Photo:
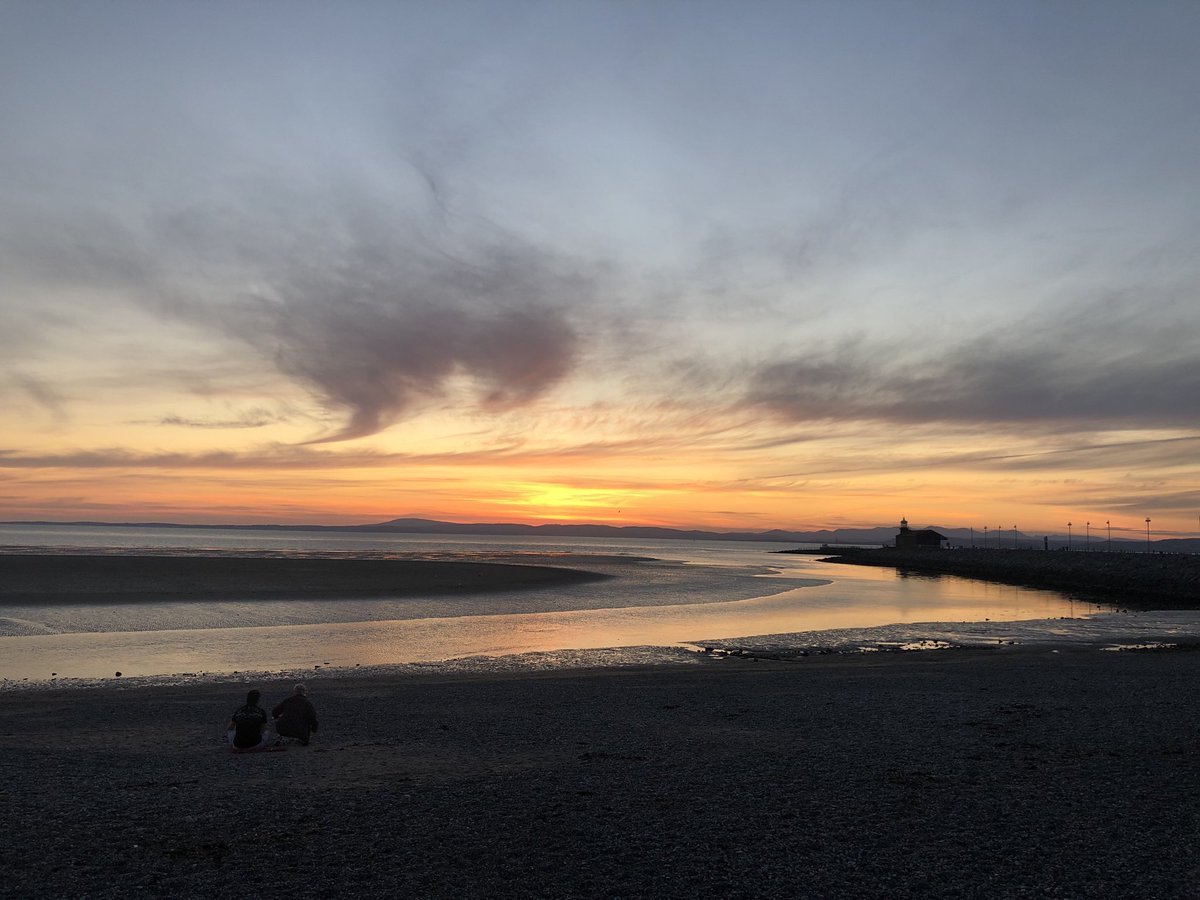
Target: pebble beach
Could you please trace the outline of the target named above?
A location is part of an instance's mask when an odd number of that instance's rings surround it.
[[[1053,628],[1044,640],[978,647],[926,641],[927,652],[780,652],[770,649],[684,653],[675,664],[490,672],[334,669],[233,675],[174,683],[117,679],[84,685],[62,682],[0,691],[0,898],[412,896],[426,898],[901,897],[1200,897],[1200,738],[1192,698],[1200,692],[1200,654],[1194,641],[1116,647],[1083,634],[1056,643]],[[192,559],[46,558],[7,557],[5,591],[18,602],[98,602],[111,593],[221,596],[274,584],[330,596],[382,590],[492,590],[569,583],[595,575],[555,568],[418,563]],[[224,742],[224,725],[252,686],[270,709],[304,679],[322,724],[311,745],[235,755]]]
[[[1200,837],[1200,755],[1193,699],[1200,688],[1200,654],[1184,649],[1132,652],[1040,647],[814,657],[781,661],[721,657],[688,666],[474,676],[321,676],[307,679],[322,725],[311,746],[233,755],[220,739],[224,723],[250,686],[261,688],[268,708],[292,690],[286,680],[0,693],[0,812],[6,833],[0,847],[2,897],[248,896],[577,897],[1196,897],[1200,874],[1194,850]]]

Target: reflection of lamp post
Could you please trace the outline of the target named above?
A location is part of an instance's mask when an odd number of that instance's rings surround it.
[[[1151,520],[1148,516],[1145,520],[1147,528],[1146,527],[1147,541],[1147,553],[1151,553],[1150,546],[1150,526]]]
[[[1071,548],[1071,538],[1072,532],[1071,534],[1072,523],[1068,521],[1067,525],[1068,529],[1068,540],[1067,549],[1070,550]]]
[[[1085,523],[1086,530],[1085,543],[1085,550],[1090,550],[1090,521]]]

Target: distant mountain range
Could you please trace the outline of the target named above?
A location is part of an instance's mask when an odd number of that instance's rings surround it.
[[[454,523],[420,518],[397,518],[385,522],[359,525],[307,525],[263,524],[203,525],[156,522],[132,522],[120,523],[87,521],[67,522],[32,521],[2,523],[12,525],[67,525],[276,531],[345,532],[459,535],[627,538],[708,541],[757,541],[825,545],[876,545],[892,543],[898,531],[896,526],[867,528],[806,531],[769,530],[760,532],[719,532],[647,526],[618,526],[595,524]],[[987,531],[986,546],[1013,547],[1015,542],[1022,547],[1045,546],[1045,537],[1011,530]],[[985,533],[965,528],[927,526],[947,537],[952,545],[984,546]],[[1151,542],[1155,550],[1167,552],[1200,552],[1200,539],[1165,539]],[[1071,549],[1104,549],[1107,545],[1104,532],[1094,531],[1089,539],[1076,533],[1070,537]],[[1135,550],[1146,545],[1144,540],[1115,538],[1112,542],[1113,549]],[[1068,545],[1067,536],[1051,534],[1048,538],[1048,547],[1057,549]]]
[[[513,523],[457,523],[418,518],[398,518],[384,522],[357,525],[281,524],[192,524],[161,522],[37,521],[4,522],[8,525],[37,525],[231,530],[434,534],[500,536],[525,536],[625,538],[728,541],[776,541],[784,543],[882,543],[895,537],[896,528],[883,528],[833,531],[795,532],[776,529],[763,532],[717,532],[648,526],[614,526],[598,524],[555,524],[533,525]]]

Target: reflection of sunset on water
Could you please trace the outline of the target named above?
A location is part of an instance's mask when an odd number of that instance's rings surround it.
[[[520,594],[436,601],[448,609],[459,603],[464,614],[397,619],[387,617],[403,607],[383,601],[255,601],[243,603],[142,604],[85,611],[112,630],[117,612],[130,617],[130,626],[152,616],[157,627],[148,630],[41,634],[0,638],[0,677],[11,679],[61,677],[104,678],[119,668],[127,676],[436,663],[466,657],[502,657],[539,653],[553,660],[571,659],[571,651],[612,649],[604,658],[584,657],[588,664],[678,659],[681,651],[709,639],[840,629],[850,631],[898,623],[1051,619],[1097,611],[1053,593],[951,578],[904,578],[893,571],[841,566],[738,548],[720,566],[632,564],[618,560],[598,561],[591,568],[621,573],[616,580],[553,590],[555,603],[596,607],[531,613],[485,614],[488,603],[525,603]],[[21,614],[31,618],[39,614],[63,628],[88,629],[83,613],[69,611],[57,620],[51,610],[22,609]],[[746,578],[747,564],[780,561],[781,574]],[[699,597],[739,594],[749,599],[720,602],[693,602]],[[658,605],[671,590],[692,602]],[[205,627],[205,621],[241,622],[235,627]],[[412,606],[413,615],[426,615],[427,601]],[[190,628],[168,627],[171,621],[192,623]],[[546,664],[546,659],[530,658],[524,666]],[[255,621],[291,621],[295,624],[251,624]],[[486,671],[492,664],[484,660],[473,665]],[[796,578],[807,586],[789,588]],[[676,648],[650,652],[647,647]]]

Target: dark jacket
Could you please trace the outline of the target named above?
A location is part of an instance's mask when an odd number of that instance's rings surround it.
[[[234,729],[233,747],[241,749],[245,749],[257,746],[262,741],[262,728],[267,722],[266,712],[256,705],[246,705],[236,710],[231,719]]]
[[[274,707],[271,714],[276,721],[275,725],[277,733],[282,736],[293,737],[307,741],[311,732],[318,731],[318,723],[314,706],[306,697],[297,694],[289,697]]]

